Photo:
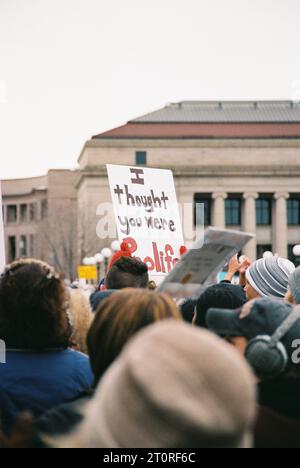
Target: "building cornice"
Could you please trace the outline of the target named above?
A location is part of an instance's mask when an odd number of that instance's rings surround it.
[[[274,177],[300,177],[300,166],[276,166],[278,167],[270,166],[263,166],[259,167],[255,166],[242,166],[238,167],[226,166],[202,166],[204,167],[199,167],[178,169],[178,167],[168,168],[172,170],[175,177],[195,177],[199,178],[204,177],[229,177],[227,176],[248,177],[254,178],[257,177],[265,177],[269,176]]]
[[[86,149],[103,148],[135,148],[139,146],[144,147],[151,147],[155,148],[164,147],[184,148],[195,147],[204,148],[202,147],[223,148],[235,148],[240,147],[244,148],[287,147],[287,148],[294,147],[300,148],[300,139],[294,138],[287,139],[283,138],[275,139],[271,138],[255,139],[192,139],[173,139],[168,138],[164,139],[151,139],[147,138],[143,139],[139,138],[135,139],[124,139],[105,138],[101,139],[91,139],[86,142],[80,154],[79,161]]]
[[[49,189],[46,188],[42,189],[33,189],[30,191],[25,192],[5,193],[5,191],[2,192],[3,199],[28,197],[41,193],[42,194],[46,194],[48,190]]]
[[[259,167],[249,166],[234,167],[230,166],[205,166],[197,167],[195,166],[190,168],[186,167],[179,168],[178,166],[161,166],[160,164],[159,169],[168,169],[172,171],[175,178],[179,178],[183,177],[190,178],[221,177],[249,177],[253,178],[266,177],[287,177],[291,178],[300,177],[300,166],[276,166],[278,167],[270,166],[263,166]],[[107,178],[107,171],[105,166],[89,166],[80,172],[80,174],[75,187],[78,189],[85,178]]]

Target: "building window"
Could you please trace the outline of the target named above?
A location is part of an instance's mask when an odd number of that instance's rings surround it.
[[[204,206],[204,225],[206,226],[210,226],[211,224],[211,213],[212,205],[211,198],[202,194],[195,194],[194,197],[194,225],[197,226],[202,224],[203,222],[203,213],[201,204],[205,205]]]
[[[36,219],[36,205],[35,203],[31,203],[30,206],[30,221],[35,221]]]
[[[226,221],[226,225],[229,226],[240,226],[241,224],[241,199],[236,198],[233,198],[225,200]]]
[[[27,222],[28,218],[27,220],[28,212],[28,205],[26,204],[21,204],[20,209],[20,218],[22,223]]]
[[[16,237],[14,236],[9,236],[8,239],[8,261],[11,262],[15,260],[16,258]]]
[[[259,259],[263,258],[264,253],[267,252],[272,252],[272,245],[270,244],[259,244],[261,245],[257,245],[257,259]]]
[[[43,200],[41,204],[41,213],[42,219],[43,219],[47,218],[48,208],[48,204],[47,200]]]
[[[27,255],[27,237],[24,235],[22,235],[20,239],[19,246],[19,256],[22,257],[26,257]]]
[[[147,152],[145,151],[137,151],[136,154],[136,165],[146,165],[147,163]]]
[[[271,199],[264,198],[260,198],[256,200],[256,222],[258,226],[270,226],[272,223],[272,203]]]
[[[7,223],[16,223],[17,221],[17,205],[8,205],[7,208]]]
[[[288,223],[288,225],[292,226],[295,225],[300,225],[300,198],[289,198],[287,202]]]

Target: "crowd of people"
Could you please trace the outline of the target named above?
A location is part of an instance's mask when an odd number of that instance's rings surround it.
[[[300,447],[300,270],[287,260],[271,254],[251,264],[250,259],[234,257],[229,263],[225,280],[210,286],[198,297],[177,302],[172,298],[155,290],[155,284],[150,280],[147,265],[121,250],[112,257],[106,277],[89,299],[80,289],[70,289],[49,265],[33,259],[20,259],[7,266],[0,280],[0,337],[6,345],[6,364],[0,364],[0,447],[161,448],[205,448]]]

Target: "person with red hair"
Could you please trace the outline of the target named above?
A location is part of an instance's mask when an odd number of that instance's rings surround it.
[[[132,254],[129,246],[128,243],[124,242],[122,242],[120,246],[120,250],[116,251],[111,258],[109,263],[108,270],[112,269],[111,268],[120,258],[125,257],[132,257]]]

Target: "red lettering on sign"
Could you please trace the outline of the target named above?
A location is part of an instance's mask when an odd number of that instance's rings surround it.
[[[178,261],[178,257],[175,256],[174,248],[170,244],[166,244],[163,250],[159,251],[158,247],[156,242],[152,242],[152,255],[140,260],[147,264],[150,272],[156,271],[158,273],[169,273]],[[135,257],[135,253],[138,249],[138,245],[135,239],[129,237],[122,240],[128,244],[128,245],[131,252]]]

